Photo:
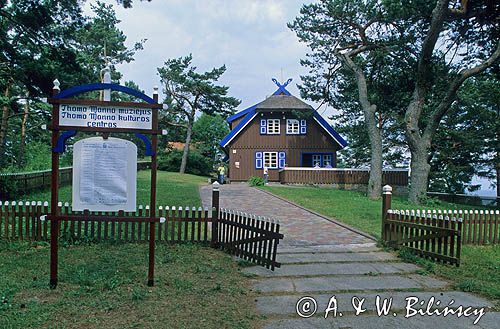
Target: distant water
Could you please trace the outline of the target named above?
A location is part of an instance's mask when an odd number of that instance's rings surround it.
[[[466,194],[482,196],[496,197],[496,189],[491,186],[492,183],[493,182],[487,179],[475,176],[472,181],[473,184],[481,184],[481,186],[480,190],[473,192],[468,193]]]

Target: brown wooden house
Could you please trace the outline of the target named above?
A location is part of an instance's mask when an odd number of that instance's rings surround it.
[[[263,169],[267,166],[270,181],[279,181],[279,170],[285,167],[312,167],[316,166],[327,168],[336,166],[336,152],[346,146],[346,142],[312,107],[288,92],[285,87],[291,82],[291,78],[283,85],[273,79],[279,88],[269,97],[263,101],[235,114],[227,119],[232,131],[219,143],[229,157],[229,179],[233,181],[247,181],[251,176],[263,177]]]

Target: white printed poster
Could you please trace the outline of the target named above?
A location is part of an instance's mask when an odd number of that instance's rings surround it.
[[[136,185],[137,163],[137,146],[129,141],[116,138],[103,139],[102,137],[93,137],[78,141],[74,144],[73,163],[73,210],[80,211],[87,209],[91,211],[136,211]]]

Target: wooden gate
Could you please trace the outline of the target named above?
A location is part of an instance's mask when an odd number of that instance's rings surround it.
[[[447,213],[429,213],[411,210],[393,210],[389,209],[386,217],[384,221],[384,232],[383,234],[388,245],[397,249],[404,247],[416,254],[425,257],[459,266],[460,262],[461,236],[461,232],[462,220]]]
[[[237,256],[245,260],[250,261],[263,266],[274,271],[275,267],[280,267],[280,263],[276,262],[277,247],[280,239],[283,239],[283,234],[279,233],[280,225],[278,221],[272,220],[262,217],[226,209],[220,209],[217,222],[218,226],[217,235],[218,247],[233,255]]]
[[[447,263],[454,264],[459,267],[460,261],[462,224],[463,220],[456,211],[416,210],[397,210],[391,209],[391,204],[392,188],[386,184],[383,188],[382,219],[382,239],[390,246],[397,249],[403,247],[420,256]]]

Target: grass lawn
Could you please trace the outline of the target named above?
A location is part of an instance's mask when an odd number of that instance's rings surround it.
[[[182,174],[171,172],[157,171],[157,204],[165,206],[193,206],[197,207],[201,206],[201,201],[198,190],[200,185],[207,182],[207,178],[188,174]],[[148,205],[150,196],[150,170],[138,171],[137,188],[137,205]],[[39,192],[33,193],[19,197],[20,200],[50,201],[50,191],[46,190]],[[63,186],[59,192],[59,200],[62,202],[71,202],[71,186]]]
[[[321,214],[352,226],[375,237],[380,239],[381,225],[381,200],[370,200],[362,193],[351,191],[314,187],[296,187],[266,186],[261,188]],[[452,266],[435,263],[415,257],[404,255],[407,260],[419,263],[424,267],[426,272],[436,274],[446,278],[453,282],[455,288],[464,291],[476,292],[497,300],[497,306],[500,307],[500,252],[500,245],[494,246],[462,246],[461,263],[459,268]],[[398,209],[470,209],[474,207],[441,202],[437,205],[417,206],[400,197],[395,196],[392,200],[392,207]]]
[[[38,244],[0,241],[0,328],[214,328],[250,328],[258,318],[254,312],[247,278],[241,273],[239,265],[230,256],[211,248],[193,245],[157,245],[155,273],[156,284],[153,288],[146,285],[148,257],[147,244],[116,244],[104,243],[65,247],[60,249],[59,284],[56,290],[48,289],[49,265],[49,245],[44,243]]]
[[[401,258],[407,261],[419,264],[424,268],[420,274],[435,274],[445,278],[452,282],[455,289],[467,292],[475,292],[495,300],[496,310],[500,309],[500,245],[476,246],[463,245],[461,251],[461,262],[460,267],[451,266],[433,262],[429,260],[420,258],[409,253],[403,250],[399,253]]]
[[[340,221],[369,234],[377,238],[381,238],[381,224],[382,200],[369,200],[365,194],[356,191],[340,190],[331,188],[309,187],[298,187],[266,186],[261,188],[272,193],[326,216]],[[475,209],[475,207],[439,202],[439,204],[430,206],[419,206],[411,203],[401,197],[393,196],[392,201],[392,209]]]
[[[260,318],[254,311],[248,277],[241,273],[241,266],[228,255],[220,251],[199,245],[183,244],[174,245],[157,243],[155,271],[156,284],[153,288],[146,285],[148,265],[148,244],[108,242],[95,244],[63,245],[59,251],[59,285],[55,291],[48,288],[49,270],[49,244],[44,242],[9,242],[0,240],[0,329],[15,328],[253,328]],[[198,187],[207,180],[203,177],[166,172],[158,172],[158,205],[201,206]],[[138,175],[138,204],[148,204],[150,171],[141,171]],[[50,200],[50,193],[46,191],[25,196],[18,200]],[[60,193],[61,202],[71,202],[71,187],[63,187]]]
[[[493,246],[462,246],[461,263],[459,268],[451,266],[447,266],[442,264],[437,264],[434,273],[444,277],[454,282],[455,288],[463,291],[478,292],[490,298],[496,299],[497,308],[500,308],[500,245]]]

